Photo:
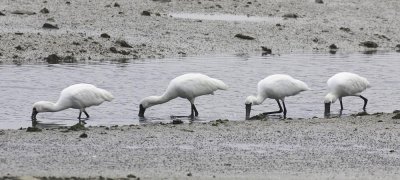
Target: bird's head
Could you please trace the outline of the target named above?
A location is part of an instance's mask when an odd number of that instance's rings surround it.
[[[331,93],[329,93],[325,96],[324,103],[333,103],[338,99],[337,96]]]
[[[140,117],[144,117],[145,110],[150,107],[154,105],[155,105],[155,101],[157,101],[158,97],[156,96],[151,96],[147,97],[141,100],[139,107],[139,112],[138,116]]]
[[[335,94],[329,93],[325,96],[324,105],[325,103],[325,110],[324,115],[325,117],[329,117],[330,113],[330,109],[331,103],[333,103],[337,100],[337,96],[333,95]]]
[[[256,102],[257,98],[254,96],[248,96],[246,99],[245,103],[246,113],[246,119],[247,121],[250,117],[251,107],[254,102]]]
[[[33,104],[32,114],[31,117],[32,121],[36,121],[37,119],[36,120],[36,115],[40,112],[45,112],[49,111],[49,107],[53,104],[50,102],[44,101],[40,101]]]

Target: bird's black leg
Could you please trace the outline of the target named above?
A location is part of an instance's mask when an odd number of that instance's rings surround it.
[[[339,100],[341,108],[341,110],[345,109],[343,108],[342,97],[340,97]]]
[[[282,100],[283,107],[284,109],[283,108],[284,119],[286,119],[287,110],[285,104],[284,100]]]
[[[192,109],[192,113],[194,111],[196,118],[199,114],[194,104],[191,104]]]
[[[86,110],[82,111],[84,112],[87,118],[89,118],[90,117],[88,113],[87,114]]]
[[[279,101],[279,99],[276,99],[276,101],[278,105],[280,110],[278,111],[268,112],[262,113],[265,115],[279,113],[283,112],[282,107]]]
[[[81,117],[82,111],[80,111],[79,114],[78,118],[80,121]]]
[[[363,99],[364,100],[364,104],[363,108],[364,112],[366,110],[366,106],[368,101],[368,99],[360,95],[359,97]]]

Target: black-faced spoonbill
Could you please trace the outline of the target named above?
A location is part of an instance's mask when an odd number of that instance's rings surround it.
[[[257,96],[248,96],[245,102],[246,106],[246,119],[250,119],[251,105],[257,105],[261,104],[266,98],[275,99],[278,104],[280,111],[267,112],[263,113],[265,115],[284,112],[283,113],[285,119],[287,111],[284,100],[285,100],[285,97],[292,96],[297,94],[303,91],[310,90],[310,88],[303,82],[299,80],[295,79],[288,75],[280,74],[276,74],[267,77],[264,79],[258,82],[258,92]],[[283,110],[279,101],[281,99],[283,106]]]
[[[349,96],[357,96],[364,100],[364,104],[363,109],[365,112],[368,100],[364,97],[360,95],[360,93],[370,87],[370,85],[367,79],[356,74],[347,72],[342,72],[336,74],[329,79],[328,78],[327,84],[330,91],[325,97],[324,104],[325,102],[325,113],[324,111],[325,116],[329,116],[330,114],[330,107],[331,103],[333,103],[338,99],[339,99],[341,108],[340,111],[341,113],[343,109],[342,97]]]
[[[222,81],[217,79],[211,78],[205,75],[197,73],[189,73],[177,77],[171,80],[166,90],[163,95],[159,96],[150,96],[142,99],[139,106],[140,110],[138,116],[140,117],[144,117],[145,110],[150,107],[155,105],[164,103],[169,101],[178,97],[184,98],[189,100],[191,104],[191,112],[190,117],[194,119],[194,116],[198,116],[198,112],[194,104],[195,98],[202,95],[213,94],[217,90],[227,90],[228,86]]]
[[[85,108],[92,106],[96,106],[99,105],[105,101],[110,101],[114,99],[113,95],[109,92],[103,89],[97,88],[96,86],[89,84],[76,84],[68,87],[63,90],[62,91],[58,100],[56,103],[45,101],[41,101],[34,103],[33,107],[32,116],[31,115],[32,121],[36,121],[36,115],[41,112],[57,112],[66,109],[71,108],[80,110],[78,118],[80,121],[82,112],[85,113],[86,117],[89,118],[89,114],[86,112]]]

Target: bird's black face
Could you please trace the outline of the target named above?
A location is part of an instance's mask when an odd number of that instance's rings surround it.
[[[37,113],[38,115],[38,110],[37,112],[36,108],[33,108],[31,117],[32,121],[36,121],[37,119],[36,118]]]
[[[140,117],[144,117],[145,110],[146,110],[142,105],[141,103],[139,107],[140,107],[140,110],[138,116]]]
[[[246,104],[246,120],[250,119],[251,105],[253,104]]]
[[[325,110],[324,115],[325,117],[329,117],[330,115],[330,109],[331,103],[325,103]]]

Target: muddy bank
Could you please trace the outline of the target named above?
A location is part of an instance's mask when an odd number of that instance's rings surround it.
[[[232,178],[285,178],[308,179],[334,178],[347,179],[357,178],[378,179],[391,179],[399,177],[400,139],[400,120],[391,118],[396,114],[376,114],[365,116],[355,116],[327,119],[260,120],[235,122],[222,120],[205,123],[198,122],[181,124],[155,124],[135,126],[90,127],[86,130],[75,131],[64,129],[44,129],[40,132],[26,132],[26,129],[18,130],[1,130],[0,137],[0,176],[48,176],[69,177],[73,176],[82,177],[126,177],[131,174],[144,179],[168,177],[185,178],[189,176],[197,179]]]
[[[146,0],[135,1],[121,0],[113,2],[104,0],[96,1],[60,1],[24,0],[20,1],[0,1],[0,62],[7,62],[12,61],[22,63],[48,60],[49,55],[55,54],[60,58],[55,60],[71,62],[92,59],[98,60],[120,58],[154,58],[217,54],[239,54],[246,53],[255,54],[263,52],[261,46],[271,49],[273,53],[288,53],[294,51],[319,51],[326,52],[332,50],[351,52],[369,50],[369,48],[383,50],[394,50],[397,44],[400,44],[400,21],[397,17],[397,12],[400,7],[400,2],[387,0],[381,1],[368,0],[362,1],[352,0],[348,1],[340,0],[317,3],[313,0],[304,0],[300,1],[286,0],[277,2],[240,0],[236,1],[223,0],[219,1],[180,1],[170,0],[166,1]],[[240,15],[265,18],[265,21],[257,22],[246,21],[206,20],[173,18],[170,13],[185,13],[226,14]]]

